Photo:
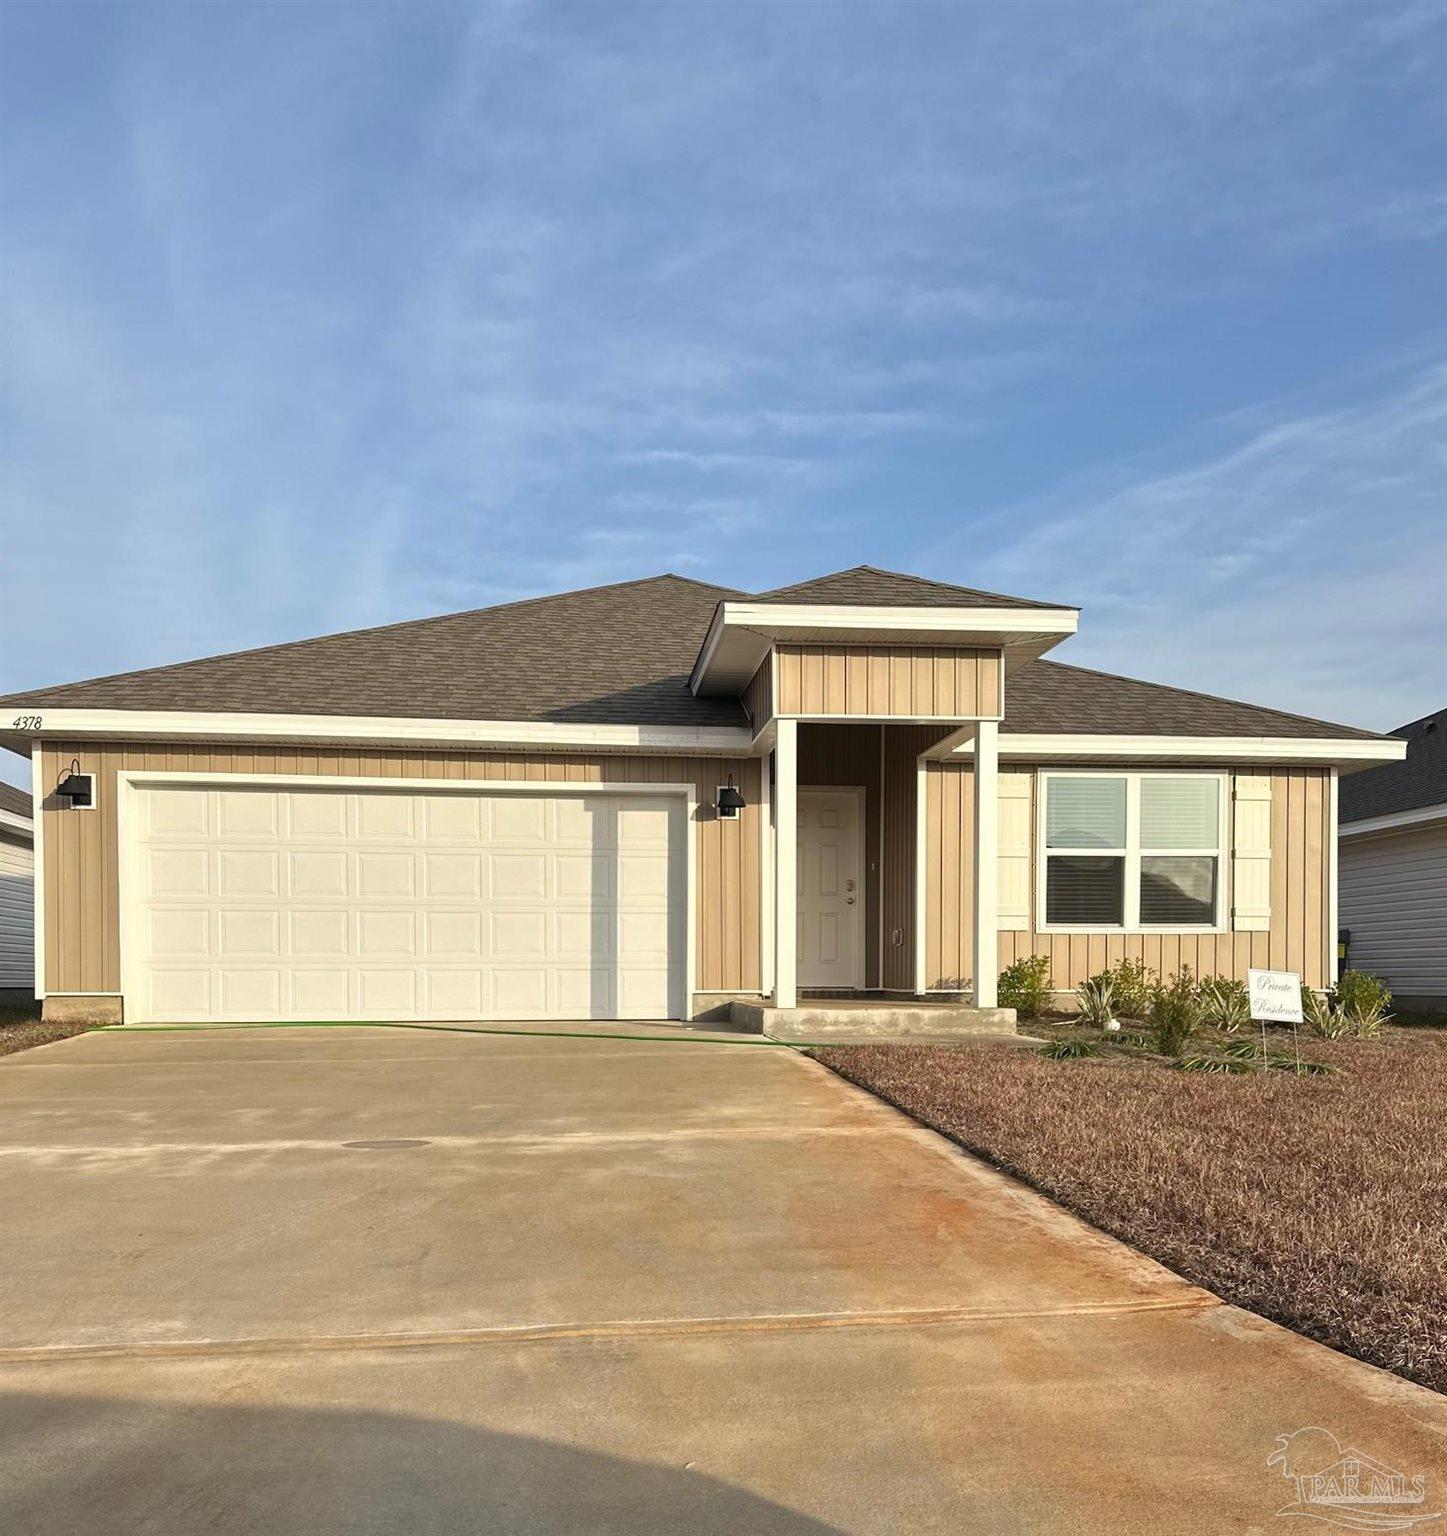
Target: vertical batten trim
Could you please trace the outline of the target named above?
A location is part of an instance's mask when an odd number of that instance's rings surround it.
[[[797,925],[795,912],[797,869],[797,723],[789,718],[778,721],[775,750],[776,760],[775,811],[777,829],[775,867],[775,969],[774,1002],[778,1008],[794,1008],[797,1002]]]
[[[38,1001],[46,998],[45,954],[45,868],[44,813],[45,749],[37,742],[31,756],[32,798],[33,936],[34,995]]]
[[[977,1008],[997,1006],[998,956],[998,723],[991,721],[979,721],[976,732],[974,803],[975,848],[974,882],[974,1001]]]
[[[914,937],[913,987],[916,994],[923,994],[926,987],[927,924],[927,871],[928,771],[926,759],[920,755],[916,760],[915,791],[915,850],[913,923]]]

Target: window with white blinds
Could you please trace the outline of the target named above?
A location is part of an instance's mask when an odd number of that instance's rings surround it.
[[[1098,773],[1042,772],[1041,898],[1046,930],[1196,930],[1221,928],[1225,775],[1162,772]]]

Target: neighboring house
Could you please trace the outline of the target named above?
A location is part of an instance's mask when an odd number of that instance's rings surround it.
[[[1407,724],[1392,733],[1407,744],[1406,760],[1374,768],[1342,783],[1340,806],[1340,923],[1350,933],[1348,964],[1383,976],[1401,1005],[1447,1009],[1447,709]]]
[[[801,989],[964,994],[992,1005],[1000,966],[1035,951],[1048,952],[1060,990],[1127,954],[1159,969],[1243,975],[1248,964],[1295,968],[1315,988],[1329,983],[1334,939],[1337,774],[1403,757],[1400,740],[1039,658],[1077,630],[1077,609],[863,568],[753,595],[670,575],[24,693],[0,701],[0,742],[31,756],[40,793],[41,981],[47,1012],[126,1021],[697,1017],[731,998],[768,996],[792,1008]]]
[[[32,802],[31,794],[0,782],[0,1001],[28,1001],[34,998],[34,900]]]

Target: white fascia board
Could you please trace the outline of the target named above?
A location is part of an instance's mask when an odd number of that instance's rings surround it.
[[[1407,743],[1396,739],[1361,739],[1121,735],[1074,733],[1042,734],[1000,732],[999,753],[1015,760],[1051,761],[1088,758],[1202,760],[1303,763],[1363,767],[1377,763],[1403,760]],[[974,745],[965,742],[953,755],[970,756]]]
[[[33,837],[34,825],[32,818],[5,809],[0,807],[0,826],[11,828],[27,836]]]
[[[501,750],[633,752],[748,756],[752,739],[750,728],[461,720],[390,717],[41,708],[34,713],[35,726],[3,733],[8,740],[25,742],[24,751],[37,739],[62,738],[213,740],[256,740],[283,739],[313,742],[495,748]]]
[[[915,607],[725,602],[717,608],[690,678],[692,690],[699,693],[712,668],[725,637],[744,633],[751,637],[747,650],[756,668],[769,642],[824,630],[887,644],[889,637],[913,637],[921,643],[953,644],[1029,645],[1034,656],[1078,631],[1078,610],[998,607]],[[719,679],[719,687],[742,687],[748,680],[737,675],[746,660],[729,669],[728,679]]]
[[[1407,829],[1447,820],[1447,802],[1340,824],[1338,833],[1341,838],[1356,837]]]

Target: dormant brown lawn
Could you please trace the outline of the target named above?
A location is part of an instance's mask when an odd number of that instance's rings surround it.
[[[1340,1076],[1305,1078],[1282,1072],[1235,1077],[1184,1074],[1158,1062],[1111,1060],[1052,1061],[1026,1050],[941,1046],[868,1046],[819,1049],[811,1053],[836,1071],[1049,1195],[1076,1213],[1221,1296],[1322,1342],[1440,1390],[1447,1389],[1447,1030],[1387,1030],[1378,1042],[1311,1042],[1310,1055],[1342,1068]]]

